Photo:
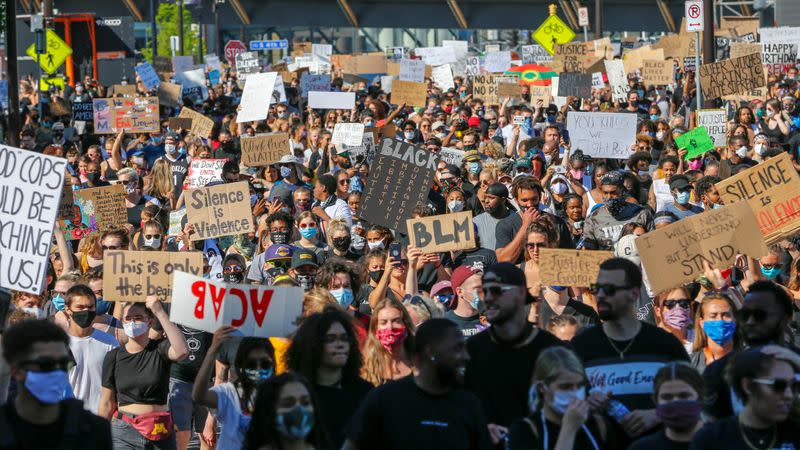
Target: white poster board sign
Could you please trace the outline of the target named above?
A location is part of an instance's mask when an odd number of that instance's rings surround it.
[[[446,65],[439,66],[432,68],[431,75],[432,80],[443,90],[454,89],[455,85],[450,65],[446,63]]]
[[[423,60],[427,65],[436,66],[451,63],[455,63],[457,59],[454,47],[450,46],[444,47],[421,47],[414,50],[415,54]]]
[[[511,51],[498,51],[496,52],[487,53],[485,59],[484,66],[487,72],[494,73],[503,73],[511,67]]]
[[[571,148],[575,150],[580,149],[586,154],[595,158],[627,159],[631,153],[629,146],[635,142],[637,119],[637,114],[615,113],[587,112],[570,111],[567,116],[567,126],[572,144]]]
[[[426,65],[424,61],[420,60],[404,59],[400,61],[399,81],[424,82]]]
[[[339,144],[343,144],[349,146],[357,146],[361,145],[364,132],[364,125],[361,123],[336,123],[331,141],[334,145]]]
[[[629,87],[626,73],[625,72],[623,60],[605,60],[604,63],[609,84],[611,89],[613,100],[623,102],[627,101],[627,94]]]
[[[714,146],[718,148],[727,146],[727,114],[725,109],[711,109],[707,110],[697,110],[697,127],[701,126],[705,126],[709,135],[714,142]]]
[[[237,123],[253,121],[266,119],[270,103],[273,99],[273,90],[277,76],[277,72],[268,72],[248,75],[240,104],[240,109],[237,116]]]

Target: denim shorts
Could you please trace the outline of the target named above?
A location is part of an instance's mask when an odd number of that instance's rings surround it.
[[[208,409],[204,406],[195,404],[192,399],[193,384],[170,377],[168,402],[174,425],[178,431],[191,431],[202,432],[205,425],[206,418],[208,414]]]
[[[176,450],[176,446],[175,433],[171,433],[168,438],[160,441],[150,441],[140,434],[134,427],[134,426],[115,417],[112,420],[111,426],[113,450]]]

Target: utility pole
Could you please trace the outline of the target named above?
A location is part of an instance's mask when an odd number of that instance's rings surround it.
[[[214,44],[215,52],[219,55],[223,55],[223,47],[221,41],[221,35],[219,13],[219,9],[224,2],[224,0],[221,2],[218,0],[214,0],[212,7],[214,15],[214,21],[215,37]]]
[[[600,39],[603,37],[602,18],[602,0],[595,0],[595,39]]]
[[[179,55],[184,56],[184,34],[183,13],[184,9],[183,0],[178,0],[178,9],[179,31],[179,44],[178,51]]]
[[[152,50],[153,62],[155,62],[155,58],[158,53],[157,39],[158,31],[157,33],[156,16],[156,6],[157,0],[150,0],[150,10],[151,26],[151,30],[152,42],[151,40]]]
[[[715,48],[714,27],[713,4],[713,0],[706,0],[703,2],[704,8],[704,26],[703,41],[702,45],[703,49],[703,63],[708,64],[714,62],[716,53]],[[696,67],[695,77],[699,80],[700,65]],[[705,107],[698,100],[698,108]],[[715,100],[710,98],[705,101],[710,101]]]
[[[6,7],[5,14],[6,45],[8,96],[8,143],[14,147],[19,147],[20,120],[19,113],[19,100],[17,64],[16,33],[16,0],[7,0],[5,3]]]

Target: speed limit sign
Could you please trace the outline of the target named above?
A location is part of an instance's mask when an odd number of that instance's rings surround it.
[[[685,2],[685,14],[686,32],[700,32],[704,31],[704,23],[703,0],[694,0]]]

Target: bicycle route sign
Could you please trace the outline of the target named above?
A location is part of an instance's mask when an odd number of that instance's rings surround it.
[[[556,15],[550,15],[536,30],[533,35],[533,38],[552,55],[554,51],[555,44],[566,44],[572,41],[576,36],[575,32],[569,28],[569,26]]]
[[[72,54],[72,48],[67,45],[52,29],[48,29],[46,33],[46,53],[42,53],[39,58],[39,63],[42,69],[49,74],[53,74],[64,62],[68,56]],[[31,44],[25,53],[36,61],[37,57],[35,44]]]

